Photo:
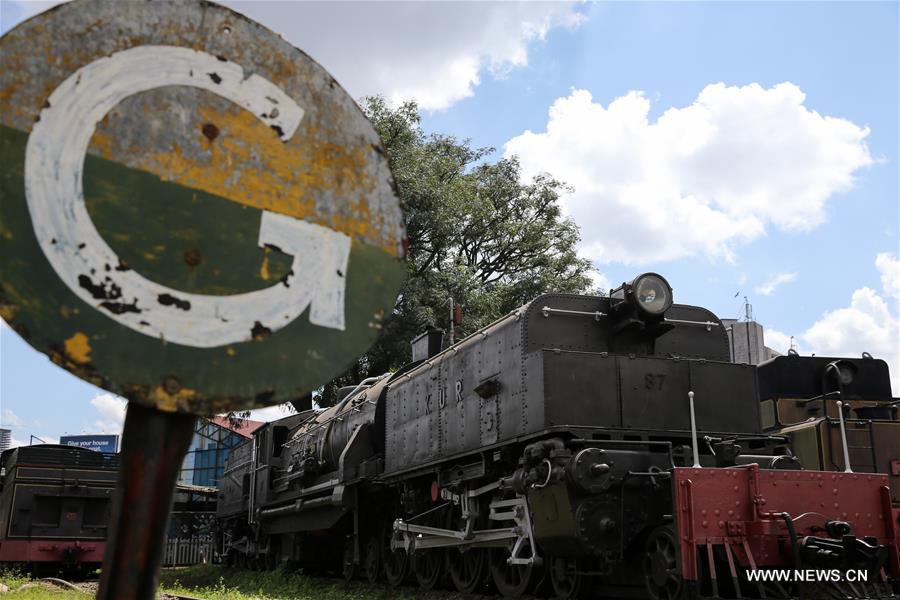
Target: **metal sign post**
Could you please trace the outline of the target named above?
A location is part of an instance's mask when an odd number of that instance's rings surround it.
[[[190,438],[195,417],[297,400],[340,372],[371,345],[393,305],[404,273],[405,231],[386,156],[377,134],[353,100],[322,67],[278,36],[232,10],[207,2],[74,0],[23,22],[0,40],[0,315],[30,344],[76,376],[129,399],[123,446],[123,470],[99,595],[109,598],[152,598],[172,487]]]

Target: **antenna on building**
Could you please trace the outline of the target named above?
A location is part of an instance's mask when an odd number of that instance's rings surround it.
[[[745,311],[745,320],[749,322],[753,320],[752,305],[750,304],[747,296],[744,296],[745,306],[744,305]]]
[[[795,350],[794,338],[793,334],[791,337],[790,335],[790,345],[789,350]]]

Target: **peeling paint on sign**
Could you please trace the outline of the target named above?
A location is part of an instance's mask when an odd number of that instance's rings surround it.
[[[0,312],[29,343],[78,376],[128,398],[165,410],[207,413],[281,402],[299,397],[340,372],[373,342],[395,299],[403,273],[404,223],[380,140],[355,103],[319,65],[275,35],[234,12],[209,2],[111,2],[74,0],[23,23],[0,38],[0,165]]]
[[[84,156],[97,122],[125,98],[140,92],[169,85],[184,85],[210,90],[236,103],[264,121],[284,142],[292,138],[304,110],[276,86],[255,74],[246,77],[241,67],[192,49],[149,45],[126,50],[98,60],[75,71],[50,96],[30,134],[26,149],[25,182],[28,204],[38,242],[58,275],[80,298],[133,330],[176,343],[205,348],[252,340],[254,326],[276,331],[293,321],[311,305],[310,322],[326,327],[344,330],[344,279],[350,247],[350,238],[341,233],[288,216],[263,211],[259,233],[259,246],[275,246],[293,257],[292,274],[279,284],[257,291],[226,296],[192,294],[152,282],[133,269],[105,269],[121,262],[94,227],[84,202],[82,180]]]

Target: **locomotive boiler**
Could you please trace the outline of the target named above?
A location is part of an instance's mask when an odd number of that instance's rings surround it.
[[[898,510],[893,508],[885,473],[827,472],[828,464],[804,465],[792,447],[796,436],[775,419],[755,366],[733,363],[723,322],[704,308],[673,303],[671,286],[660,275],[647,273],[601,297],[547,293],[449,348],[441,349],[440,332],[427,332],[413,342],[413,362],[397,372],[368,379],[347,390],[335,407],[270,424],[230,457],[219,507],[222,551],[227,560],[258,567],[290,563],[400,584],[412,577],[425,590],[449,582],[462,593],[480,592],[489,581],[505,597],[538,592],[569,598],[590,594],[668,599],[695,597],[794,597],[824,592],[850,597],[887,597],[900,571],[897,552]],[[761,582],[752,573],[778,569],[855,569],[866,574],[867,582]]]

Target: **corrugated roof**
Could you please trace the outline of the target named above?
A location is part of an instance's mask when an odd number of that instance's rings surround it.
[[[247,419],[237,419],[233,422],[226,417],[217,415],[208,419],[210,422],[230,430],[246,438],[251,438],[253,433],[265,424],[264,422]]]

